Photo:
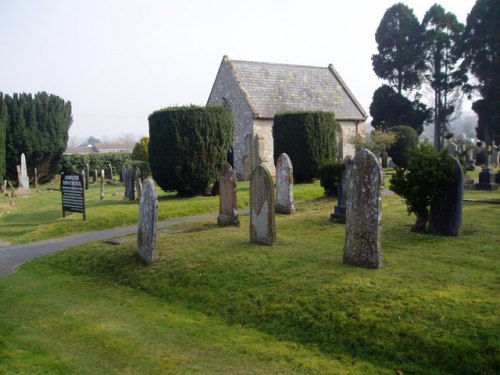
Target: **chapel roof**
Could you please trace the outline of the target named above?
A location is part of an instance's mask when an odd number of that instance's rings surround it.
[[[255,116],[262,118],[273,118],[276,113],[294,111],[330,111],[335,113],[337,119],[344,120],[359,120],[364,121],[367,117],[366,113],[332,65],[321,67],[231,60],[225,55],[224,59],[229,65],[235,78],[246,97]]]

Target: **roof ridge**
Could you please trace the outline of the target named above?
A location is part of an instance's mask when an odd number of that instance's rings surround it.
[[[244,63],[257,64],[266,65],[281,66],[298,67],[307,68],[324,69],[328,69],[328,65],[327,67],[321,66],[306,65],[300,64],[283,63],[267,62],[259,61],[239,60],[229,60],[229,57],[228,60],[229,62]]]

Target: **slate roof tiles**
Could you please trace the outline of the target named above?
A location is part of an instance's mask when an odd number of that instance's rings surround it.
[[[329,67],[318,67],[230,60],[225,56],[225,60],[229,63],[235,77],[247,98],[255,116],[262,118],[273,118],[276,113],[288,111],[333,111],[339,120],[357,120],[364,121],[367,117],[366,113],[331,64]]]

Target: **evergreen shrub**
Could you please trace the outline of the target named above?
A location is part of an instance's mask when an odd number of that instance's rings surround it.
[[[6,132],[8,120],[8,114],[7,105],[4,100],[2,92],[0,95],[0,182],[3,183],[4,177],[6,173]]]
[[[336,161],[337,156],[336,133],[338,124],[337,124],[334,113],[328,112],[296,112],[290,113],[275,114],[273,128],[274,150],[274,158],[275,162],[282,153],[287,153],[292,161],[294,172],[294,178],[297,183],[310,182],[315,178],[319,177],[319,168],[328,163]]]
[[[446,150],[435,152],[433,146],[426,142],[423,142],[411,150],[407,167],[403,168],[396,167],[395,172],[390,181],[390,189],[405,199],[408,214],[416,214],[416,224],[412,227],[412,231],[418,232],[422,232],[426,231],[430,215],[431,206],[442,197],[442,191],[448,187],[453,181]]]
[[[397,135],[395,143],[390,146],[388,150],[388,154],[396,165],[402,168],[406,168],[408,165],[409,156],[411,151],[417,147],[418,143],[418,135],[416,131],[411,127],[403,125],[399,125],[391,128],[389,130]]]
[[[227,154],[231,146],[233,135],[233,119],[229,110],[221,106],[192,107],[174,107],[156,111],[149,116],[149,132],[150,136],[149,151],[150,168],[154,179],[165,192],[175,190],[181,195],[196,195],[205,193],[205,188],[217,181],[220,171],[226,162]]]
[[[112,167],[114,175],[118,176],[121,170],[123,164],[131,162],[131,153],[91,153],[89,154],[77,154],[63,155],[61,161],[61,169],[63,173],[80,172],[84,169],[86,164],[89,164],[90,170],[96,170],[100,173],[101,169],[107,171],[110,163]]]
[[[319,171],[320,179],[320,183],[324,190],[327,195],[337,196],[338,192],[338,187],[341,181],[341,177],[345,167],[344,163],[340,162],[331,162],[333,163],[328,163],[322,166]]]

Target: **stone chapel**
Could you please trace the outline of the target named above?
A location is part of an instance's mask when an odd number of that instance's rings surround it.
[[[332,65],[326,67],[316,67],[232,60],[224,55],[210,94],[207,105],[223,105],[230,109],[234,118],[234,135],[232,151],[230,158],[237,178],[247,180],[254,169],[262,163],[275,175],[272,128],[274,115],[281,112],[312,111],[323,111],[334,112],[340,127],[338,134],[339,160],[348,155],[354,156],[354,148],[347,141],[354,133],[364,134],[364,124],[367,117],[366,113]]]

